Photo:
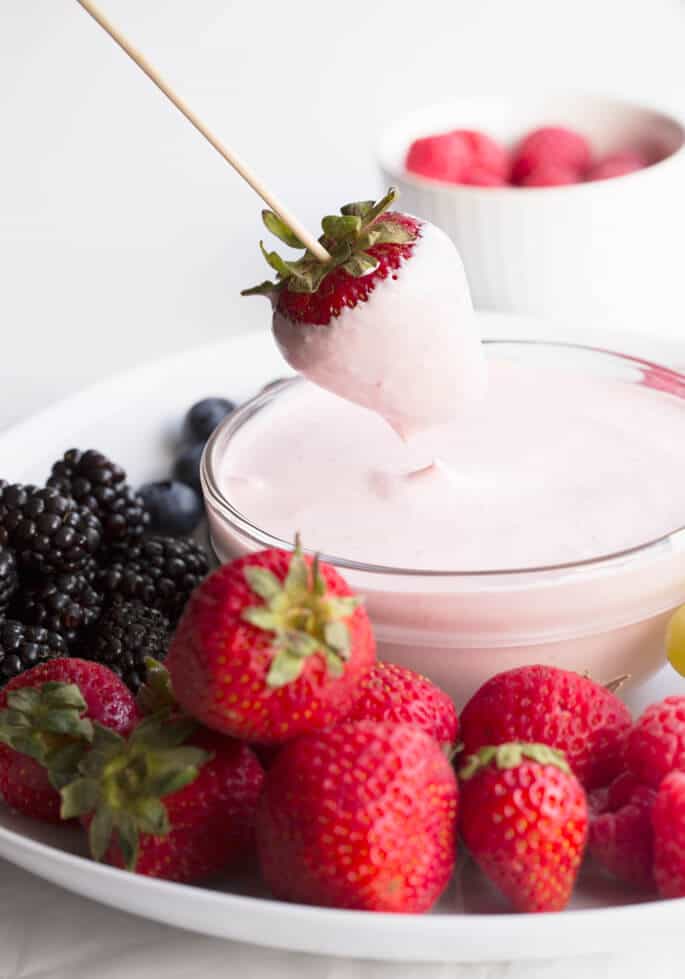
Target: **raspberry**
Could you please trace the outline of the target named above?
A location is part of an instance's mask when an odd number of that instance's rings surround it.
[[[641,783],[630,774],[624,773],[617,778],[607,790],[599,790],[590,797],[591,809],[594,813],[591,819],[588,846],[590,852],[598,864],[619,880],[640,887],[652,888],[654,884],[652,867],[653,861],[653,836],[651,822],[651,814],[656,793],[654,789]]]
[[[581,134],[563,127],[547,126],[532,131],[519,143],[512,162],[511,177],[513,183],[531,186],[525,182],[532,173],[540,168],[552,167],[575,171],[577,180],[590,164],[591,154],[589,143]]]
[[[496,185],[506,183],[509,167],[509,160],[506,151],[486,134],[470,130],[456,130],[451,132],[419,139],[412,144],[407,154],[406,163],[407,170],[430,178],[454,183],[480,185]]]
[[[627,768],[637,779],[656,788],[669,773],[676,770],[685,771],[685,696],[672,696],[647,708],[638,720],[628,735],[625,747],[625,756]]]
[[[523,187],[548,187],[569,185],[581,182],[581,178],[578,172],[568,167],[560,166],[553,164],[541,164],[532,170],[521,180],[519,185]]]

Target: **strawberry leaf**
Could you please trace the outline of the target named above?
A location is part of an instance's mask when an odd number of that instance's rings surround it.
[[[275,613],[265,606],[253,606],[243,610],[241,614],[242,619],[254,626],[260,629],[271,632],[277,632],[279,627],[279,620]]]
[[[113,829],[113,818],[111,810],[105,806],[101,806],[97,810],[89,828],[89,840],[90,848],[93,859],[99,862],[104,858],[109,846]]]
[[[356,278],[364,276],[376,270],[379,265],[379,260],[364,252],[352,255],[341,267],[352,276]]]
[[[272,572],[265,568],[247,565],[244,569],[244,574],[251,589],[262,598],[268,601],[275,597],[283,589],[283,583]]]
[[[247,296],[258,295],[271,296],[278,291],[279,286],[275,283],[269,280],[266,280],[256,286],[241,290],[240,296]]]
[[[265,226],[268,230],[287,245],[294,248],[304,248],[304,245],[290,228],[276,214],[269,210],[262,210],[262,219]]]
[[[355,215],[343,216],[331,215],[323,218],[321,224],[325,235],[337,241],[341,241],[350,238],[356,237],[360,231],[362,226],[362,220],[360,216]]]
[[[346,658],[349,656],[350,644],[350,638],[349,631],[346,625],[343,621],[338,620],[327,623],[324,630],[324,634],[327,645],[340,657]]]
[[[342,214],[346,216],[358,216],[364,220],[374,207],[375,202],[372,200],[368,201],[353,202],[345,205],[340,209]]]
[[[294,655],[288,651],[284,650],[279,652],[272,662],[267,677],[267,686],[271,689],[277,689],[297,679],[300,675],[304,667],[304,660],[301,656]]]

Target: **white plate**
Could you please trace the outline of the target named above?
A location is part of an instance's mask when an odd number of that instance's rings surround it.
[[[652,901],[591,873],[584,875],[570,911],[555,915],[526,916],[509,914],[469,865],[462,867],[436,912],[425,917],[336,911],[269,901],[255,875],[229,880],[214,888],[188,887],[147,879],[95,864],[84,858],[83,840],[77,830],[43,827],[0,809],[0,856],[40,876],[97,901],[159,921],[206,934],[281,948],[334,955],[402,961],[480,961],[552,958],[612,950],[642,941],[643,935],[682,929],[685,901]],[[268,381],[287,372],[265,331],[147,365],[79,394],[0,436],[0,474],[11,479],[42,482],[52,461],[68,446],[96,447],[123,461],[135,483],[166,474],[180,417],[189,403],[207,394],[225,394],[242,400]],[[549,337],[549,328],[539,322],[483,315],[483,332],[490,336]],[[679,352],[666,342],[632,336],[617,338],[615,348],[674,362]],[[666,670],[633,700],[635,709],[670,692],[685,692],[685,682]],[[587,342],[607,341],[595,331],[573,332],[564,337]]]

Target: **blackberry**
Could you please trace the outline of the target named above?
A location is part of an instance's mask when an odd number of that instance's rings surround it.
[[[66,641],[58,634],[41,627],[28,625],[11,619],[0,620],[0,687],[12,678],[46,660],[68,656]]]
[[[81,655],[105,665],[119,676],[135,694],[144,683],[147,673],[145,661],[148,656],[160,661],[164,659],[171,635],[170,622],[160,611],[146,607],[140,602],[123,602],[114,605],[106,612],[82,644]]]
[[[80,505],[54,488],[40,488],[14,484],[0,486],[0,546],[11,546],[22,570],[44,574],[56,574],[79,571],[100,546],[102,534],[100,521],[88,508]]]
[[[92,511],[99,519],[103,528],[103,538],[106,546],[127,547],[141,539],[148,521],[148,516],[142,499],[126,482],[126,473],[121,467],[96,450],[83,451],[72,449],[53,465],[51,474],[47,484],[72,497],[76,502]]]
[[[15,603],[17,614],[26,623],[39,626],[60,634],[71,648],[81,632],[96,622],[102,612],[102,597],[97,593],[83,574],[62,574],[24,586]]]
[[[18,584],[18,576],[16,562],[13,552],[7,548],[0,546],[0,617],[7,609],[11,599],[17,588]]]
[[[139,600],[148,607],[156,609],[165,614],[173,624],[177,621],[191,592],[208,573],[209,567],[206,552],[191,539],[160,536],[151,536],[101,570],[96,577],[96,587],[111,601],[122,601]]]

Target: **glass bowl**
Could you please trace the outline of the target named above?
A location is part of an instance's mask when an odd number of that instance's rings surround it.
[[[663,641],[666,623],[673,609],[685,600],[685,526],[678,526],[656,539],[647,540],[632,548],[573,563],[511,569],[436,571],[368,564],[322,550],[321,558],[337,567],[356,591],[362,594],[374,625],[380,656],[431,676],[461,705],[482,682],[496,672],[524,664],[545,663],[590,674],[602,683],[626,673],[634,685],[650,677],[664,662]],[[220,561],[268,547],[290,548],[293,544],[252,523],[249,514],[240,512],[221,487],[220,473],[235,436],[257,416],[306,381],[296,377],[273,383],[222,422],[209,440],[202,459],[201,476],[212,544]],[[548,370],[573,368],[685,398],[685,375],[651,362],[597,347],[535,340],[487,340],[486,353]]]

